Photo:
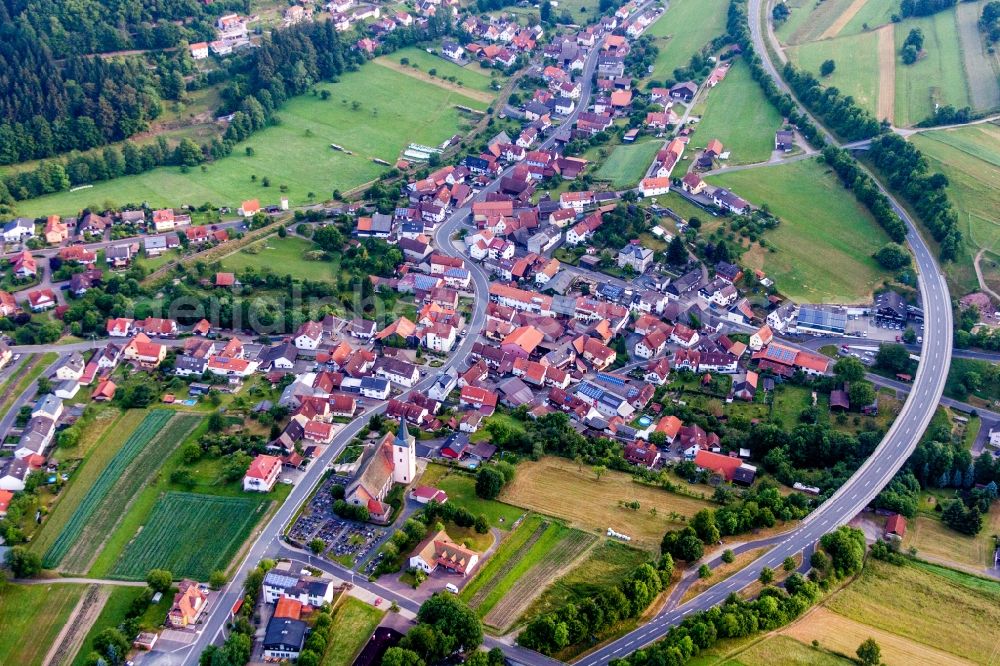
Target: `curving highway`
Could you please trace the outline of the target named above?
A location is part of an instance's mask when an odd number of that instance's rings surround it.
[[[892,195],[883,189],[895,211],[908,226],[907,240],[913,251],[919,273],[919,285],[925,317],[924,341],[921,350],[922,358],[909,396],[894,423],[872,455],[842,487],[773,548],[749,566],[684,604],[661,614],[645,625],[587,655],[577,663],[581,666],[598,666],[622,657],[660,638],[687,615],[720,604],[731,594],[754,582],[763,567],[778,568],[785,558],[800,552],[813,544],[824,534],[849,521],[874,499],[910,456],[930,421],[942,395],[951,359],[953,331],[951,300],[946,282],[934,256],[909,215]],[[771,61],[762,37],[761,0],[749,0],[750,23],[754,46],[766,69],[781,89],[788,90]],[[837,143],[828,133],[828,142]]]

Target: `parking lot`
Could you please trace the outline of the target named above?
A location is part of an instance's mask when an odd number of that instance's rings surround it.
[[[354,567],[370,555],[388,533],[388,529],[343,519],[335,515],[332,510],[333,503],[332,490],[334,485],[346,486],[349,478],[335,475],[328,478],[310,501],[307,509],[296,521],[289,533],[289,538],[306,548],[315,537],[321,540],[327,545],[323,555],[344,565]],[[366,573],[374,568],[376,557],[366,567]]]
[[[906,329],[905,327],[890,327],[886,325],[880,325],[874,317],[858,316],[847,321],[846,335],[863,338],[876,342],[895,342],[897,337],[901,337]],[[918,336],[922,336],[921,324],[911,321],[908,325]]]

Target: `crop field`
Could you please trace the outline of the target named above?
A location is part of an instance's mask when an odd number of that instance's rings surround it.
[[[856,622],[897,635],[937,650],[978,663],[988,663],[996,657],[996,628],[1000,622],[1000,583],[945,570],[947,575],[938,575],[935,568],[908,564],[898,567],[876,561],[869,560],[859,578],[829,600],[825,605],[829,610]],[[911,663],[937,663],[919,660]]]
[[[494,500],[488,500],[478,497],[475,492],[475,478],[468,474],[440,465],[430,464],[419,481],[423,485],[431,485],[445,491],[450,502],[466,508],[475,515],[484,514],[491,526],[506,530],[525,512],[515,506]],[[522,470],[519,465],[518,474]]]
[[[583,560],[556,580],[531,605],[523,616],[524,620],[558,609],[569,603],[579,603],[617,585],[639,566],[651,559],[651,554],[616,541],[605,540],[591,549]]]
[[[593,175],[596,179],[610,182],[614,188],[621,189],[636,186],[644,176],[660,148],[664,145],[660,138],[629,145],[625,144],[615,147],[608,158]]]
[[[3,629],[0,633],[0,664],[40,665],[86,589],[86,585],[65,584],[43,585],[21,585],[7,584],[0,594],[0,625]]]
[[[781,42],[787,44],[799,44],[835,36],[840,30],[837,25],[838,20],[850,10],[856,0],[825,0],[821,2],[806,1],[789,3],[791,14],[785,24],[778,27],[775,32]]]
[[[357,599],[344,595],[333,616],[333,630],[322,666],[350,666],[369,639],[385,614],[383,611]]]
[[[568,566],[596,541],[595,537],[532,514],[508,538],[487,562],[472,582],[463,589],[461,596],[483,619],[486,624],[503,631],[511,627],[527,606],[558,574],[561,569]]]
[[[473,91],[485,93],[489,101],[496,97],[496,92],[491,88],[493,80],[502,84],[504,79],[497,71],[497,76],[490,76],[495,70],[481,68],[476,61],[464,67],[417,47],[406,47],[387,56],[381,56],[373,61],[378,64],[387,65],[395,68],[401,65],[400,60],[406,58],[409,63],[405,67],[413,71],[412,75],[421,76],[425,75],[432,69],[436,70],[437,79],[455,77],[456,83]],[[469,97],[479,98],[477,94]]]
[[[69,485],[62,493],[54,509],[32,541],[30,546],[34,552],[42,555],[51,547],[79,506],[113,458],[121,449],[129,435],[137,428],[148,413],[143,410],[130,410],[123,412],[112,409],[112,425],[108,427],[107,434],[100,436],[89,444],[93,449],[71,478]],[[81,443],[93,429],[102,427],[103,414],[99,414],[81,437]]]
[[[904,666],[910,664],[932,664],[944,666],[963,666],[970,662],[929,645],[917,642],[888,631],[880,630],[837,614],[823,607],[818,607],[780,633],[804,644],[817,640],[821,647],[844,654],[853,654],[859,644],[868,638],[874,638],[882,650],[882,661],[888,666]]]
[[[890,23],[892,15],[899,9],[892,3],[876,0],[867,0],[864,4],[838,34],[841,36],[873,30],[880,26]]]
[[[632,544],[640,548],[657,552],[663,533],[679,524],[671,513],[689,517],[710,504],[706,501],[635,483],[630,475],[609,470],[598,481],[589,466],[578,467],[576,463],[562,458],[546,457],[538,461],[519,463],[515,480],[504,491],[501,497],[504,501],[565,520],[572,526],[593,534],[605,535],[609,526],[633,538]],[[640,509],[635,511],[621,507],[618,502],[634,500],[640,502]]]
[[[105,540],[123,516],[124,509],[161,465],[163,460],[200,421],[202,417],[165,410],[152,410],[132,433],[121,449],[97,478],[43,559],[46,567],[57,567],[68,572],[83,572],[88,569],[95,555],[105,546]]]
[[[717,175],[708,179],[712,184],[727,187],[756,206],[768,204],[772,213],[781,218],[780,226],[764,234],[770,247],[766,250],[756,246],[742,257],[748,267],[765,271],[782,293],[799,302],[828,302],[847,303],[868,302],[875,287],[886,277],[871,255],[889,239],[864,207],[854,199],[830,170],[812,158],[788,164]]]
[[[716,37],[725,32],[728,2],[724,0],[672,0],[665,14],[644,33],[654,38],[659,52],[654,64],[654,70],[649,78],[662,82],[667,79],[674,79],[674,69],[687,66],[692,56]]]
[[[561,572],[569,566],[597,541],[597,537],[578,531],[560,527],[555,535],[544,534],[532,550],[539,549],[539,561],[531,566],[513,566],[508,576],[517,576],[512,583],[483,618],[484,623],[505,632],[510,629],[529,605]],[[522,561],[529,561],[532,556],[530,550]],[[485,606],[492,600],[488,594]],[[505,583],[501,580],[500,587],[505,587]]]
[[[816,42],[810,42],[788,47],[786,52],[790,60],[797,66],[811,73],[819,79],[824,86],[836,87],[846,94],[852,95],[861,107],[873,113],[876,112],[879,93],[879,81],[880,71],[876,45],[877,32],[865,32]],[[819,72],[821,64],[828,59],[833,59],[837,65],[835,71],[827,77],[820,77]]]
[[[704,147],[710,139],[719,139],[723,144],[725,150],[731,153],[727,166],[768,161],[774,149],[774,132],[780,128],[782,117],[774,106],[767,101],[758,85],[751,77],[749,67],[740,58],[731,67],[725,79],[707,94],[707,105],[692,137],[690,146]]]
[[[278,113],[281,123],[258,132],[234,148],[233,155],[184,173],[177,167],[163,167],[144,174],[107,181],[79,191],[59,193],[18,203],[18,213],[25,216],[70,215],[90,205],[101,209],[104,203],[148,202],[150,206],[211,203],[236,207],[242,199],[259,198],[263,204],[276,203],[280,196],[287,196],[293,205],[305,203],[311,191],[317,201],[329,198],[334,189],[347,190],[375,179],[388,168],[372,162],[373,157],[393,163],[410,142],[434,145],[471,127],[474,117],[457,109],[456,105],[484,111],[489,104],[427,83],[385,67],[369,64],[355,72],[347,73],[337,83],[316,85],[317,90],[331,92],[329,100],[308,94],[291,99]],[[332,149],[331,144],[340,145],[352,154]],[[287,194],[278,193],[279,185],[287,185]],[[247,146],[255,151],[252,157],[246,154]],[[265,176],[270,182],[270,188],[262,185]]]
[[[913,135],[910,139],[928,159],[931,170],[940,171],[949,178],[948,194],[956,209],[963,237],[962,252],[958,260],[945,266],[948,276],[965,292],[975,289],[978,285],[973,266],[973,258],[980,248],[1000,253],[1000,220],[995,212],[1000,209],[1000,128],[992,124],[982,124],[951,130],[936,130]]]
[[[949,104],[958,108],[970,105],[969,91],[959,46],[959,40],[955,9],[949,9],[928,17],[910,18],[894,27],[897,56],[910,30],[914,28],[922,29],[925,38],[924,47],[925,55],[912,65],[904,65],[897,59],[895,80],[896,86],[895,121],[898,126],[912,125],[930,116],[933,112],[935,104],[945,105]]]
[[[160,498],[147,523],[123,552],[111,573],[114,577],[130,580],[143,580],[150,569],[159,568],[171,571],[177,579],[184,577],[205,581],[213,571],[226,569],[232,558],[263,514],[269,500],[262,498],[233,498],[188,493],[170,492]]]
[[[994,55],[995,49],[986,47],[978,22],[987,0],[959,3],[955,8],[961,55],[967,78],[971,105],[976,110],[994,109],[1000,102],[1000,87],[998,81],[997,61]]]
[[[174,414],[166,410],[155,410],[148,413],[132,432],[119,451],[95,480],[54,543],[45,554],[44,559],[46,567],[52,567],[58,565],[79,537],[88,521],[108,496],[115,482],[124,476],[125,471],[143,449],[170,420]]]

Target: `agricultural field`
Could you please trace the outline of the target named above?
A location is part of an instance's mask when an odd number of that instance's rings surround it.
[[[536,515],[531,515],[506,539],[469,585],[462,591],[461,596],[483,619],[484,623],[503,632],[508,630],[517,620],[536,595],[542,591],[560,572],[595,543],[597,538]]]
[[[87,634],[79,650],[71,663],[72,666],[85,666],[89,663],[88,656],[93,650],[94,641],[99,634],[106,629],[119,626],[125,619],[132,604],[143,592],[145,588],[116,586],[111,588],[110,593],[103,607]]]
[[[947,190],[959,216],[959,227],[964,235],[960,258],[944,267],[950,279],[963,294],[978,288],[973,262],[978,251],[982,249],[996,253],[1000,252],[1000,224],[995,211],[1000,210],[1000,127],[990,123],[949,130],[935,130],[913,135],[910,139],[929,161],[930,170],[943,172],[950,180]]]
[[[152,410],[134,430],[118,452],[96,479],[70,517],[52,546],[44,553],[43,562],[47,568],[58,567],[67,572],[83,572],[89,569],[93,559],[105,545],[104,539],[110,534],[123,515],[123,510],[138,493],[160,466],[163,460],[201,420],[200,416],[185,414],[167,410]]]
[[[749,68],[742,59],[738,59],[731,67],[725,79],[713,89],[707,92],[707,102],[691,139],[690,147],[703,147],[712,139],[719,139],[731,154],[725,165],[734,165],[764,162],[770,158],[774,148],[774,132],[780,128],[782,119],[775,107],[766,100],[759,86],[751,77]]]
[[[910,30],[914,28],[922,29],[925,38],[924,47],[925,55],[912,65],[905,65],[897,58],[895,72],[896,93],[895,112],[895,123],[900,126],[912,125],[930,116],[933,112],[935,104],[950,105],[959,108],[970,105],[969,88],[960,51],[955,9],[949,9],[928,17],[910,18],[896,25],[894,32],[897,56]]]
[[[601,165],[594,175],[597,180],[607,181],[616,189],[623,189],[636,186],[646,173],[657,153],[663,146],[663,141],[659,139],[653,139],[644,142],[616,146],[607,159]]]
[[[660,50],[654,64],[654,70],[648,78],[661,82],[674,79],[674,69],[687,66],[692,56],[716,37],[724,33],[726,26],[726,15],[728,4],[725,0],[672,0],[665,14],[644,33],[655,38],[655,43]]]
[[[553,611],[570,603],[579,603],[617,585],[642,564],[651,561],[651,553],[614,541],[603,541],[588,552],[586,557],[554,582],[531,605],[521,619],[526,621],[538,615]]]
[[[898,567],[870,559],[859,577],[825,604],[830,611],[864,625],[900,636],[920,645],[977,663],[988,663],[996,657],[995,629],[1000,621],[1000,582],[991,581],[928,565],[908,564]],[[939,663],[932,659],[915,663]]]
[[[0,594],[0,626],[4,627],[0,634],[0,664],[40,665],[86,590],[87,585],[64,584],[42,585],[19,585],[7,584]]]
[[[754,642],[748,647],[725,657],[719,657],[704,655],[697,657],[689,663],[704,666],[724,665],[729,666],[800,666],[806,664],[810,666],[855,666],[855,660],[836,655],[821,648],[816,648],[784,635],[774,635],[762,640]],[[852,655],[856,646],[847,652]]]
[[[728,188],[757,206],[766,204],[781,221],[779,227],[764,234],[770,248],[755,247],[742,256],[747,267],[765,271],[782,293],[798,302],[839,303],[869,302],[873,291],[886,277],[871,255],[889,239],[864,207],[845,191],[836,175],[813,158],[771,167],[721,174],[707,178],[711,184]]]
[[[88,206],[100,208],[107,202],[118,204],[146,201],[150,206],[211,203],[236,207],[242,199],[259,198],[262,203],[275,203],[280,196],[287,196],[294,206],[308,201],[326,200],[334,189],[347,190],[373,180],[388,168],[371,161],[376,158],[393,163],[410,142],[434,145],[469,128],[478,117],[459,110],[457,105],[483,111],[488,104],[378,65],[368,64],[358,71],[345,74],[338,83],[316,85],[317,90],[332,93],[328,101],[313,95],[302,95],[288,102],[278,113],[281,123],[257,133],[236,147],[231,156],[185,173],[179,167],[165,167],[143,174],[103,182],[79,191],[59,193],[18,203],[18,213],[25,216],[71,215]],[[352,154],[331,149],[331,144],[339,145]],[[281,185],[288,186],[285,195],[278,192]],[[253,148],[254,155],[246,155],[246,148]],[[262,186],[265,176],[272,186]]]
[[[281,239],[275,235],[254,243],[222,259],[219,266],[223,271],[239,272],[250,267],[260,271],[267,268],[276,273],[292,275],[292,279],[336,281],[335,262],[313,261],[305,258],[305,253],[319,249],[315,244],[304,238],[289,236]]]
[[[492,84],[502,85],[504,79],[497,70],[481,68],[476,61],[464,67],[417,47],[407,47],[389,55],[376,58],[375,63],[405,72],[424,81],[431,69],[435,70],[436,84],[454,83],[466,88],[474,94],[468,95],[476,99],[484,99],[489,103],[497,94]],[[405,66],[400,62],[404,57],[409,63]],[[454,82],[447,81],[452,77],[456,78]],[[485,93],[484,97],[475,93]]]
[[[864,32],[821,41],[805,43],[787,47],[785,51],[791,61],[797,66],[811,73],[819,79],[823,85],[837,88],[846,94],[853,96],[858,105],[872,113],[876,113],[879,100],[880,71],[877,48],[878,34],[874,32]],[[828,59],[833,59],[837,65],[835,71],[827,77],[820,77],[819,72],[821,64]]]
[[[178,578],[206,580],[213,571],[227,569],[231,560],[264,513],[268,499],[255,497],[237,498],[209,496],[198,494],[171,492],[161,497],[141,531],[126,547],[111,572],[111,576],[131,580],[143,580],[150,569],[157,568],[169,570]],[[183,539],[175,538],[182,533]]]
[[[592,534],[604,535],[610,526],[631,537],[636,547],[656,552],[664,532],[679,525],[679,516],[690,517],[699,510],[708,506],[709,502],[637,483],[628,474],[608,470],[598,481],[589,466],[579,466],[571,460],[547,456],[538,461],[524,462],[518,465],[516,478],[500,495],[504,501],[565,520],[572,526]],[[623,508],[619,502],[638,500],[641,508],[637,511]]]
[[[775,29],[775,33],[781,43],[793,45],[833,37],[840,33],[844,17],[854,10],[854,6],[859,6],[865,0],[826,0],[822,2],[811,0],[793,0],[787,3],[791,11],[787,20]]]
[[[993,506],[988,514],[984,515],[984,528],[977,536],[971,536],[962,534],[945,526],[936,513],[928,515],[921,514],[911,521],[904,542],[905,548],[916,548],[919,557],[970,571],[981,573],[993,564],[994,541],[993,534],[1000,534],[1000,506]],[[928,510],[937,502],[937,498],[928,498]]]
[[[345,595],[333,614],[333,631],[322,666],[350,666],[379,624],[385,612],[357,599]]]
[[[475,479],[472,475],[441,465],[429,464],[420,481],[420,485],[430,485],[445,491],[449,498],[449,502],[466,508],[475,515],[484,514],[491,526],[506,530],[525,512],[521,509],[498,501],[479,498],[475,491]],[[523,466],[518,466],[519,475]]]

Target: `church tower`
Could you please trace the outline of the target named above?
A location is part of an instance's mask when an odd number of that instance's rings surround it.
[[[407,430],[405,419],[401,417],[397,434],[393,444],[393,482],[405,485],[409,485],[413,482],[416,471],[415,438]]]

